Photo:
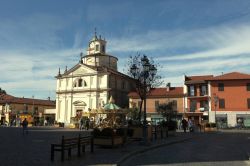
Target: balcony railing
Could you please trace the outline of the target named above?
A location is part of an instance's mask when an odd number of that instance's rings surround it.
[[[208,95],[207,91],[201,91],[200,94],[200,96],[207,96]]]
[[[192,108],[194,109],[190,108],[187,108],[186,107],[185,112],[191,112],[189,113],[196,112],[202,112],[209,111],[209,108],[205,107],[200,107],[202,108]]]

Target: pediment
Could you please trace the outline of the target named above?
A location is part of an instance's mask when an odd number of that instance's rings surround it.
[[[93,69],[88,68],[83,66],[80,67],[74,71],[73,72],[74,75],[82,74],[93,73]],[[94,70],[94,72],[95,72],[95,71]]]
[[[93,69],[83,64],[78,64],[72,68],[62,76],[67,76],[78,75],[91,74],[96,73],[96,70]]]

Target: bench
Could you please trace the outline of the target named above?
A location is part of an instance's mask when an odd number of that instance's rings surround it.
[[[79,133],[79,136],[74,138],[64,138],[64,136],[62,136],[62,139],[60,144],[51,144],[51,161],[54,161],[54,152],[56,151],[60,151],[61,153],[61,161],[64,161],[64,151],[68,151],[68,156],[70,159],[71,155],[71,150],[73,149],[77,149],[77,154],[79,158],[81,154],[81,148],[83,153],[84,151],[85,153],[85,147],[86,145],[90,145],[91,147],[91,152],[95,151],[94,150],[93,137],[91,136],[81,136]]]

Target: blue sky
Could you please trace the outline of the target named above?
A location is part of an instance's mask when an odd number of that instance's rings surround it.
[[[119,71],[123,72],[128,57],[139,52],[153,58],[160,65],[159,72],[165,82],[170,82],[175,86],[183,86],[183,75],[198,75],[211,74],[215,75],[235,71],[249,73],[250,67],[250,1],[246,0],[237,1],[233,0],[154,0],[130,0],[124,1],[120,0],[93,0],[89,1],[81,0],[70,1],[66,0],[0,0],[0,70],[1,74],[0,87],[12,95],[20,97],[32,97],[44,99],[49,96],[55,98],[56,81],[54,77],[58,72],[59,66],[63,71],[66,65],[71,67],[78,63],[80,51],[85,53],[88,43],[94,33],[94,28],[97,28],[97,33],[102,35],[107,41],[107,53],[119,57]]]

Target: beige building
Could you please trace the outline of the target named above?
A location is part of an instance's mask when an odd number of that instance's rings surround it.
[[[115,99],[115,103],[121,107],[124,108],[129,106],[127,93],[135,87],[133,79],[128,76],[117,71],[117,64],[118,58],[114,56],[106,54],[106,41],[100,37],[98,38],[95,33],[93,39],[89,43],[87,51],[87,55],[83,56],[81,53],[81,58],[79,62],[75,66],[68,70],[66,69],[62,74],[60,71],[56,77],[57,81],[56,96],[56,119],[57,121],[65,124],[66,126],[76,122],[77,119],[82,116],[89,116],[89,114],[92,110],[101,109],[108,101],[111,95]]]
[[[159,104],[167,103],[173,101],[174,101],[175,105],[175,108],[177,112],[177,118],[179,117],[180,119],[183,115],[184,111],[184,97],[183,88],[181,87],[170,87],[170,84],[167,84],[169,85],[165,88],[157,88],[151,89],[150,93],[148,93],[146,102],[147,120],[150,121],[157,121],[162,119],[163,117],[157,112],[157,108]],[[140,106],[141,100],[136,92],[130,92],[128,96],[129,96],[130,108],[136,107],[139,108]],[[142,104],[142,112],[144,108],[144,107]]]
[[[49,122],[53,123],[55,119],[55,113],[54,111],[46,112],[47,110],[51,110],[55,109],[55,101],[48,99],[49,100],[44,100],[32,98],[26,98],[22,97],[22,98],[12,96],[8,94],[4,93],[0,93],[0,115],[1,123],[5,123],[10,125],[14,125],[15,122],[17,126],[24,118],[28,118],[27,119],[30,124],[37,125],[43,125],[44,118],[45,120],[46,118]]]

